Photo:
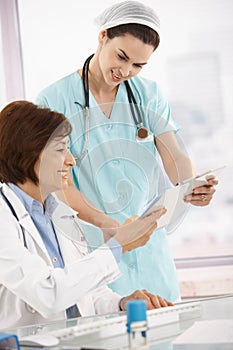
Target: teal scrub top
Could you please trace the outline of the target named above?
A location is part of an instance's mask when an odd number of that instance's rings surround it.
[[[166,181],[159,157],[154,142],[154,137],[169,131],[177,132],[178,128],[172,119],[169,105],[160,92],[156,83],[138,76],[130,79],[130,85],[141,112],[143,120],[143,126],[149,130],[151,136],[139,142],[136,135],[137,128],[134,122],[128,101],[127,92],[124,84],[120,84],[111,113],[110,118],[106,118],[90,91],[90,116],[88,125],[85,121],[83,110],[85,102],[81,77],[75,72],[45,88],[38,96],[36,103],[45,106],[62,113],[69,119],[73,128],[70,138],[70,149],[75,157],[79,157],[85,148],[84,157],[72,168],[74,182],[77,188],[99,208],[112,217],[122,223],[129,217],[140,214],[147,203],[155,196],[164,191],[166,185]],[[179,291],[176,271],[165,229],[163,228],[154,231],[148,243],[144,246],[124,254],[119,265],[122,273],[121,277],[109,286],[120,295],[127,295],[138,289],[146,289],[171,301],[175,301],[179,296]],[[84,146],[87,140],[87,147]]]

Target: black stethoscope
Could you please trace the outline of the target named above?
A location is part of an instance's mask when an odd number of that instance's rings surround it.
[[[76,161],[81,161],[84,157],[86,153],[89,140],[89,116],[90,118],[89,111],[89,83],[88,74],[89,66],[90,62],[94,55],[93,54],[87,58],[83,66],[82,73],[82,78],[83,88],[85,100],[84,112],[85,120],[85,139],[83,148],[81,153],[79,157],[75,157]],[[142,117],[140,110],[138,106],[135,98],[128,81],[124,81],[126,88],[131,111],[135,124],[137,128],[137,138],[142,140],[148,137],[149,133],[148,129],[143,126]],[[74,103],[79,104],[78,101]]]
[[[0,187],[0,190],[2,197],[5,201],[11,211],[13,215],[16,219],[19,222],[19,220],[17,215],[13,206],[9,200],[3,192],[2,187]],[[24,247],[27,248],[26,238],[25,235],[25,230],[23,226],[19,223],[19,224],[21,228],[22,232],[23,238]]]

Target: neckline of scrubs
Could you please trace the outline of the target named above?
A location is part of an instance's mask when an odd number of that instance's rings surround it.
[[[97,107],[99,112],[99,117],[100,115],[103,120],[108,120],[112,122],[115,118],[113,117],[118,114],[116,113],[115,112],[115,111],[117,103],[128,103],[127,95],[125,89],[123,85],[123,83],[122,82],[119,86],[113,105],[113,107],[112,109],[109,117],[106,116],[103,112],[91,91],[89,89],[89,96],[91,109],[93,107]],[[77,70],[76,74],[78,77],[80,82],[82,79]]]

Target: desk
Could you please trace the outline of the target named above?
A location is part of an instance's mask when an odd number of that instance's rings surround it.
[[[74,320],[54,322],[49,324],[37,325],[29,327],[24,327],[14,330],[9,330],[10,333],[15,332],[20,338],[34,334],[41,334],[49,332],[55,332],[59,329],[70,330],[75,327],[83,327],[94,324],[100,324],[104,322],[109,322],[113,324],[115,321],[116,326],[111,328],[112,331],[107,330],[108,327],[104,327],[104,330],[97,329],[85,335],[80,335],[66,341],[62,341],[59,346],[47,348],[52,350],[85,348],[94,349],[128,349],[128,337],[125,326],[121,329],[118,327],[119,321],[123,320],[122,325],[125,324],[126,315],[122,312],[118,314],[79,318]],[[207,320],[233,319],[233,293],[232,295],[222,296],[197,300],[200,307],[194,307],[194,312],[189,312],[182,315],[177,319],[172,320],[168,323],[153,324],[148,331],[149,344],[146,349],[153,350],[173,350],[172,341],[180,335],[196,321]],[[141,339],[138,339],[138,344],[135,349],[145,349],[145,347],[140,347]],[[192,302],[178,304],[185,307],[193,304]],[[150,321],[153,317],[148,314],[148,322],[150,326]],[[22,347],[22,349],[30,349],[27,347]]]

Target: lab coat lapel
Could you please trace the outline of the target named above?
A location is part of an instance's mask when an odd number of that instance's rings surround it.
[[[75,219],[78,213],[64,203],[59,200],[55,198],[58,204],[52,215],[52,220],[57,229],[58,229],[65,235],[72,239],[78,239],[80,238],[76,237],[77,232],[75,232],[77,229],[75,225]]]
[[[3,191],[6,196],[12,205],[17,215],[18,219],[20,225],[25,229],[26,235],[29,234],[36,243],[44,253],[50,261],[50,258],[44,244],[42,239],[29,214],[18,197],[8,186],[4,184],[3,187]],[[26,238],[25,236],[26,240],[27,242],[27,236]]]
[[[83,241],[83,237],[82,233],[79,229],[78,221],[77,216],[77,212],[72,209],[62,202],[58,201],[58,205],[54,212],[52,216],[53,223],[55,228],[61,251],[62,251],[63,259],[65,263],[69,263],[81,257],[87,253],[86,241]]]
[[[49,259],[50,261],[50,259],[42,239],[30,216],[27,212],[27,214],[23,216],[19,219],[20,226],[21,225],[25,230],[33,239],[40,248],[47,256]]]

